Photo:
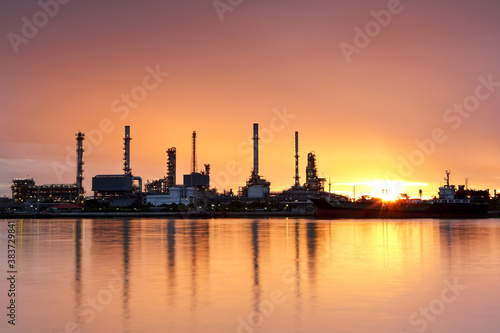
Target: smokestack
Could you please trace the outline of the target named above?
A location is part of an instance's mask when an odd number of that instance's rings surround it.
[[[259,174],[259,169],[258,150],[258,139],[259,141],[258,132],[258,123],[254,123],[253,126],[253,131],[254,151],[254,163],[253,172],[255,176],[258,176]]]
[[[124,148],[124,171],[125,175],[131,175],[130,160],[130,139],[131,141],[130,134],[130,126],[125,126]]]
[[[205,169],[205,173],[209,178],[210,174],[210,164],[208,163],[209,164],[204,164]]]
[[[196,172],[197,167],[196,158],[196,131],[193,131],[192,138],[192,171],[193,173]]]
[[[84,153],[83,145],[83,141],[85,138],[85,134],[81,132],[76,133],[77,147],[77,172],[76,176],[77,194],[77,201],[82,204],[84,196],[83,179],[84,179],[83,174],[83,151]]]
[[[169,188],[175,186],[176,184],[176,149],[177,148],[173,147],[167,150],[168,157],[167,168],[167,185]]]
[[[299,173],[299,163],[298,144],[298,131],[296,131],[295,134],[295,186],[299,187],[300,185],[300,183],[299,178],[300,180]]]

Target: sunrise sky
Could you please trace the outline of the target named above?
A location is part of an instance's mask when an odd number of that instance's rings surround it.
[[[74,182],[76,170],[72,155],[77,130],[85,131],[85,187],[90,196],[92,175],[122,173],[124,125],[131,125],[131,171],[145,181],[164,177],[166,170],[166,148],[177,147],[177,183],[189,170],[192,130],[197,130],[198,169],[211,162],[212,184],[220,190],[243,186],[253,166],[249,147],[253,123],[261,124],[260,174],[271,182],[271,191],[279,191],[294,184],[294,131],[300,131],[300,174],[304,182],[307,152],[315,151],[320,176],[332,179],[332,191],[351,194],[354,183],[362,194],[383,186],[379,180],[390,179],[419,184],[403,189],[416,197],[420,187],[427,196],[435,195],[447,169],[452,169],[451,183],[463,184],[466,176],[472,189],[500,189],[500,2],[491,0],[335,1],[234,0],[148,1],[43,0],[39,1],[4,1],[0,6],[1,55],[0,98],[0,195],[11,196],[12,177],[34,177],[37,184]],[[233,163],[239,164],[239,172],[234,172]]]

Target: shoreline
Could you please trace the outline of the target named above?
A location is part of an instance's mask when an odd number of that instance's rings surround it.
[[[314,218],[313,213],[281,212],[227,212],[223,213],[207,212],[129,212],[79,212],[75,213],[64,213],[42,214],[28,213],[6,214],[0,214],[0,219],[9,219],[30,218],[43,219],[66,218],[126,218],[130,217],[137,218],[159,218],[182,219],[202,219],[225,218],[310,218]]]

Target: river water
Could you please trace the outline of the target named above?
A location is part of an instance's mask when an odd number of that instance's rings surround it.
[[[15,281],[8,280],[8,222],[0,220],[0,284],[1,332],[106,332],[202,332],[206,333],[301,332],[381,332],[388,333],[433,332],[467,332],[496,333],[500,331],[500,220],[346,220],[332,221],[281,219],[168,220],[164,219],[60,219],[54,220],[12,220],[15,239]],[[7,322],[11,298],[15,301],[15,326]],[[13,281],[16,297],[7,297]]]

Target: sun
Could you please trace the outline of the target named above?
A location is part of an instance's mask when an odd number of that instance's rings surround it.
[[[375,198],[380,198],[384,201],[394,201],[400,198],[401,194],[409,192],[409,187],[414,186],[424,186],[428,184],[422,183],[414,183],[402,181],[386,180],[374,180],[369,183],[372,187],[371,196]]]
[[[388,184],[388,181],[373,181],[371,182],[372,188],[371,197],[377,198],[381,198],[384,201],[393,201],[398,199],[398,194],[402,192],[399,191],[400,187],[400,186],[397,187],[392,184]]]

